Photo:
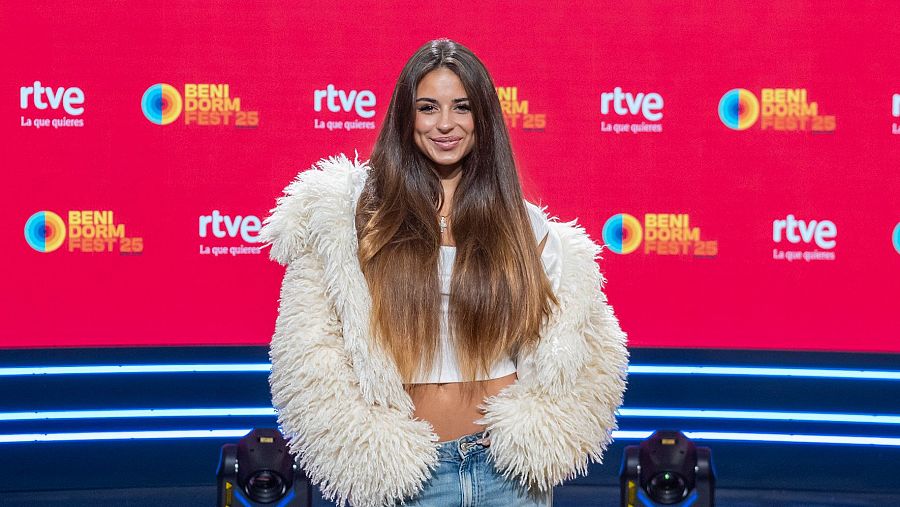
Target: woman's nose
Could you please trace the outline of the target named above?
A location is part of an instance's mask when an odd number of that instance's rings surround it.
[[[442,131],[448,132],[453,129],[454,125],[451,115],[450,111],[443,111],[441,114],[438,125],[438,129]]]

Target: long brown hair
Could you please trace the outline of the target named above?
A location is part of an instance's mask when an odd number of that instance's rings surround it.
[[[444,199],[442,186],[430,160],[418,149],[413,140],[416,88],[427,72],[444,67],[456,73],[465,88],[475,122],[475,146],[463,160],[462,173],[451,208],[452,232],[457,250],[450,287],[448,332],[455,347],[463,380],[474,381],[478,373],[487,374],[494,362],[504,354],[514,355],[538,342],[540,325],[558,302],[542,267],[534,233],[529,220],[507,130],[494,84],[483,63],[467,48],[448,39],[437,39],[422,46],[406,63],[398,79],[384,121],[371,156],[368,176],[356,210],[360,265],[372,296],[370,332],[395,359],[404,383],[409,383],[417,373],[427,373],[440,349],[439,332],[440,299],[438,265],[441,237],[437,213]],[[474,392],[471,388],[464,390],[470,399]]]

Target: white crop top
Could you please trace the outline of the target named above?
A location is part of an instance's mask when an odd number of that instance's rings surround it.
[[[449,322],[448,313],[451,275],[456,253],[456,247],[441,245],[440,249],[439,266],[441,291],[440,348],[430,374],[423,378],[420,376],[414,379],[412,383],[449,383],[462,381],[452,344],[449,339],[448,328]],[[560,274],[560,242],[555,233],[551,233],[548,237],[541,255],[541,260],[554,291],[558,290]],[[550,230],[547,224],[549,220],[543,209],[525,200],[532,228],[539,243]],[[499,359],[493,366],[488,377],[478,376],[476,380],[484,380],[502,377],[517,371],[515,359],[507,355]]]

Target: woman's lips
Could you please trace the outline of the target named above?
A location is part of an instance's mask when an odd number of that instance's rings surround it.
[[[454,140],[439,141],[441,140],[431,139],[437,146],[443,150],[448,151],[454,149],[459,143],[462,140],[458,138]]]

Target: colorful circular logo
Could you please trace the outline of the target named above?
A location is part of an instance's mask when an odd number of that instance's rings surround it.
[[[720,118],[724,125],[735,130],[744,130],[752,126],[757,120],[759,116],[760,110],[759,102],[753,93],[745,89],[738,88],[731,90],[724,94],[719,103],[718,110]]]
[[[175,121],[181,113],[183,108],[183,104],[181,96],[173,86],[163,83],[159,83],[151,86],[144,92],[141,103],[142,110],[146,118],[150,121],[158,125],[166,125]]]
[[[56,250],[61,246],[65,238],[65,225],[60,216],[50,211],[39,211],[31,216],[26,222],[24,230],[25,238],[28,244],[35,250],[39,252],[48,253]]]
[[[900,254],[900,222],[895,227],[893,231],[892,239],[893,245],[896,251]]]
[[[620,254],[628,254],[636,250],[640,244],[642,239],[642,229],[640,223],[634,216],[622,213],[613,216],[607,220],[602,230],[602,234],[604,242],[613,252]]]

